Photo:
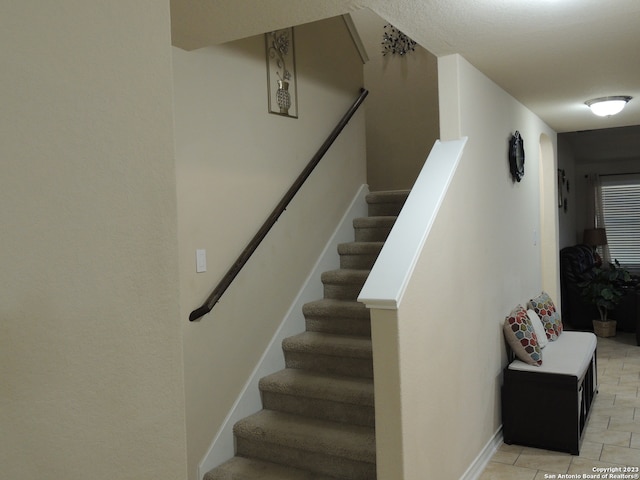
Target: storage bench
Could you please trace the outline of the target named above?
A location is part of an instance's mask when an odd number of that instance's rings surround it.
[[[583,433],[597,389],[596,337],[593,333],[565,331],[555,341],[551,341],[542,351],[543,363],[539,366],[530,365],[514,358],[510,351],[510,363],[504,370],[502,393],[502,414],[504,442],[551,450],[567,452],[578,456]]]

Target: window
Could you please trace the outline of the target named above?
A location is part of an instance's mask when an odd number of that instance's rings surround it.
[[[640,273],[640,174],[631,175],[601,175],[602,197],[602,206],[610,255],[612,259],[616,259],[625,267],[634,273]]]

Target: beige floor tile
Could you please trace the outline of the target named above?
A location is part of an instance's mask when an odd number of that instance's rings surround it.
[[[515,466],[558,473],[566,473],[569,467],[571,460],[571,455],[562,453],[539,450],[536,452],[529,452],[525,449],[515,462]]]
[[[481,475],[478,480],[533,480],[536,474],[537,470],[512,466],[494,462],[489,462],[487,466]]]
[[[626,447],[630,447],[631,432],[624,432],[612,430],[606,430],[599,432],[586,432],[584,439],[592,442],[604,444],[621,446]]]
[[[640,466],[640,449],[620,447],[613,445],[604,445],[601,457],[601,461],[630,466]]]
[[[640,420],[635,419],[631,420],[625,418],[611,417],[609,424],[609,430],[613,430],[625,432],[640,433]]]
[[[640,449],[640,434],[638,433],[632,433],[631,441],[630,446],[632,448]]]
[[[547,480],[556,476],[556,479],[558,474],[553,472],[549,472],[541,470],[539,470],[534,478],[534,480]]]
[[[602,352],[598,352],[599,357],[600,355],[599,364],[605,365],[605,370],[616,370],[621,371],[624,365],[624,358],[615,358],[610,355],[608,360],[606,363],[602,363]]]
[[[634,373],[630,373],[621,375],[619,378],[619,383],[620,385],[633,383],[637,385],[640,381],[640,372],[636,372]],[[638,368],[640,369],[640,365]]]
[[[509,451],[498,450],[491,459],[491,461],[506,464],[513,465],[516,461],[520,454],[519,452]]]
[[[636,396],[630,395],[624,395],[616,395],[615,398],[614,405],[619,406],[628,406],[636,408],[640,408],[640,398]]]
[[[592,460],[599,460],[603,447],[603,443],[593,442],[586,439],[587,435],[585,433],[585,438],[582,443],[580,451],[579,457]]]
[[[595,405],[606,406],[613,406],[618,395],[612,394],[608,394],[600,392],[599,391],[595,398],[594,403],[594,407]]]
[[[599,391],[603,393],[613,394],[617,395],[621,394],[629,396],[630,395],[637,395],[638,390],[637,386],[627,384],[625,385],[611,385],[599,383]]]
[[[623,369],[624,365],[623,361],[610,362],[600,373],[599,371],[598,379],[600,381],[602,378],[610,376],[615,377],[619,376],[625,373]]]
[[[605,385],[612,385],[616,386],[620,384],[620,376],[622,375],[603,375],[598,378],[598,383],[600,386]]]
[[[593,474],[593,467],[612,467],[619,466],[619,464],[592,460],[579,457],[574,457],[569,468],[567,473],[577,475]]]
[[[594,428],[601,428],[603,424],[605,429],[608,428],[609,423],[611,417],[602,415],[599,415],[594,412],[592,412],[589,417],[587,425],[587,429]]]
[[[591,433],[597,433],[605,431],[608,429],[609,420],[607,419],[606,421],[600,422],[593,420],[593,416],[587,424],[585,431],[585,435]]]
[[[624,375],[635,374],[636,374],[640,373],[640,364],[634,363],[629,360],[625,360],[622,371]]]
[[[623,406],[619,405],[609,406],[601,406],[598,404],[594,404],[592,412],[593,415],[615,417],[632,419],[634,418],[635,408],[631,406]]]

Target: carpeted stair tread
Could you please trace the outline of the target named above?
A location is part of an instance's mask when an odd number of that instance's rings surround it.
[[[304,304],[302,309],[305,316],[311,317],[316,316],[320,317],[325,316],[337,316],[347,318],[357,318],[370,319],[370,311],[362,302],[344,300],[330,299],[321,299]]]
[[[323,272],[321,276],[324,292],[324,297],[327,298],[343,300],[356,300],[371,270],[355,269],[337,269]]]
[[[337,269],[323,272],[321,275],[321,279],[323,283],[338,284],[363,284],[366,280],[370,272],[369,270],[353,269]]]
[[[366,217],[358,217],[353,220],[353,224],[354,228],[391,228],[397,219],[397,216],[370,216]]]
[[[395,215],[399,214],[409,194],[409,190],[395,190],[397,191],[377,192],[370,193],[366,197],[366,201],[368,205],[368,215],[373,216]]]
[[[297,335],[285,338],[282,343],[283,351],[290,352],[309,353],[337,357],[362,358],[367,359],[372,357],[372,346],[371,339],[364,337],[328,334],[316,332],[304,332]]]
[[[305,304],[302,308],[307,331],[311,331],[346,335],[361,336],[365,336],[370,337],[371,333],[370,316],[370,312],[365,305],[359,302],[351,300],[342,300],[326,298]]]
[[[373,378],[373,363],[371,339],[367,337],[329,334],[316,332],[305,332],[298,335],[284,339],[282,345],[286,367],[291,368],[321,372],[332,374],[357,377]]]
[[[277,445],[286,449],[293,449],[304,452],[321,452],[326,455],[330,455],[360,462],[375,463],[375,432],[373,428],[324,421],[305,417],[267,410],[261,411],[237,422],[234,427],[234,434],[240,439],[250,439],[257,442]]]
[[[398,216],[371,216],[367,217],[362,217],[353,219],[354,235],[355,242],[374,242],[385,241],[389,234]]]
[[[400,189],[398,190],[392,190],[376,192],[372,192],[366,195],[365,199],[368,204],[383,203],[404,203],[406,200],[411,190],[405,189]]]
[[[365,196],[369,216],[353,219],[354,241],[338,244],[340,269],[322,272],[324,298],[303,304],[306,332],[283,339],[282,346],[286,368],[262,378],[259,383],[263,410],[239,421],[234,426],[236,456],[206,474],[203,480],[376,480],[374,388],[370,312],[357,298],[409,194],[409,190],[373,192]]]
[[[271,410],[349,424],[375,427],[374,395],[373,382],[372,378],[353,377],[289,368],[260,379],[260,389],[262,396],[263,408]]]
[[[260,390],[309,398],[322,399],[357,405],[374,406],[373,380],[369,379],[333,375],[316,372],[294,369],[285,369],[260,379]]]
[[[378,257],[385,242],[350,242],[339,244],[337,249],[340,256],[340,267],[344,269],[355,269],[370,270]]]
[[[348,242],[339,244],[337,248],[339,254],[350,255],[356,255],[360,254],[363,255],[379,253],[383,246],[385,242],[357,242]]]
[[[258,479],[263,480],[336,480],[335,477],[328,476],[288,467],[270,462],[240,457],[234,457],[206,474],[202,480],[254,480]]]

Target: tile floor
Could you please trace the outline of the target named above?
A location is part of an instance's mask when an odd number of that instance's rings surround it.
[[[640,346],[636,346],[635,334],[619,333],[613,338],[598,338],[598,377],[599,391],[596,397],[585,432],[579,456],[513,445],[501,445],[478,480],[536,480],[558,478],[640,478],[639,473],[619,477],[602,475],[594,477],[594,467],[640,467]]]

